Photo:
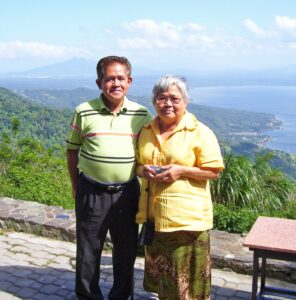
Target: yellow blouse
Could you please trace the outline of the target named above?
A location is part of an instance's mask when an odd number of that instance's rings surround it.
[[[213,212],[209,184],[209,180],[195,180],[188,178],[182,178],[172,183],[150,182],[148,194],[148,181],[143,179],[136,222],[140,224],[146,221],[147,217],[147,201],[149,193],[149,219],[154,220],[156,231],[167,232],[180,230],[203,231],[212,228],[213,224]],[[166,140],[162,140],[159,129],[157,116],[150,124],[143,127],[139,139],[137,158],[139,164],[157,165],[162,166],[172,164],[191,166],[223,169],[224,167],[219,145],[214,134],[210,129],[200,122],[190,113],[186,112],[179,124]]]

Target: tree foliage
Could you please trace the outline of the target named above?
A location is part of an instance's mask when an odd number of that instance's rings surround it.
[[[54,149],[46,148],[34,138],[21,138],[17,135],[11,138],[4,135],[0,144],[0,196],[12,197],[18,199],[33,201],[49,205],[58,206],[62,206],[66,208],[73,208],[73,200],[71,194],[71,190],[64,155],[64,150],[60,147]]]
[[[265,155],[257,155],[254,161],[244,156],[237,156],[230,154],[225,156],[225,169],[217,181],[212,182],[211,190],[214,202],[222,204],[228,207],[237,208],[249,208],[258,212],[271,212],[282,208],[289,201],[295,201],[295,181],[289,179],[284,173],[269,164],[273,154],[269,153]]]
[[[67,130],[69,127],[72,111],[65,109],[57,109],[45,107],[27,100],[15,94],[4,88],[0,88],[0,132],[10,134],[12,129],[13,135],[20,131],[22,137],[32,137],[40,141],[46,146],[51,147],[55,146],[57,144],[62,145],[65,139]]]
[[[65,137],[72,111],[47,108],[30,102],[5,89],[0,89],[0,196],[12,197],[18,199],[36,201],[45,204],[70,208],[74,207],[66,164],[64,149],[62,145]],[[249,230],[258,215],[265,215],[290,218],[296,219],[296,195],[295,181],[291,180],[281,171],[271,165],[271,161],[278,157],[278,152],[274,158],[272,151],[261,151],[251,143],[247,143],[248,152],[256,155],[234,155],[229,145],[223,142],[224,153],[225,169],[218,180],[212,182],[211,191],[214,202],[214,222],[217,229],[226,230],[234,232],[244,232]],[[287,154],[280,153],[282,159],[287,160],[287,165],[296,164],[296,159]],[[276,160],[279,165],[280,160]]]
[[[11,120],[15,115],[20,121],[20,126],[18,130],[22,131],[23,135],[27,137],[33,136],[39,140],[45,145],[51,147],[57,144],[62,145],[65,139],[66,133],[72,113],[74,107],[80,103],[98,96],[99,92],[97,89],[93,89],[81,88],[69,90],[59,89],[35,89],[18,91],[22,96],[16,94],[4,88],[0,88],[0,131],[6,132],[11,129]],[[269,138],[265,133],[267,130],[271,130],[278,127],[280,123],[273,115],[265,113],[259,113],[205,106],[193,104],[189,104],[189,110],[197,116],[197,118],[210,127],[216,134],[224,148],[236,154],[244,155],[253,159],[255,154],[270,152],[274,154],[271,164],[285,172],[292,178],[296,179],[296,156],[280,151],[273,151],[265,149],[265,145]],[[142,97],[129,95],[131,99],[149,107],[152,112],[156,111],[147,97]]]

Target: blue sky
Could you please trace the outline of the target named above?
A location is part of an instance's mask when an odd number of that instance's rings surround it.
[[[112,54],[128,56],[132,64],[149,69],[162,70],[217,70],[241,68],[246,69],[257,69],[296,64],[296,1],[292,0],[189,0],[177,1],[169,0],[130,1],[66,0],[2,0],[0,4],[0,73],[20,71],[67,60],[73,57],[80,57],[97,60],[103,56]]]

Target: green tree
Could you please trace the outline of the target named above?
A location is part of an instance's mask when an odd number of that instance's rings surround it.
[[[62,206],[65,208],[73,208],[74,206],[64,155],[64,151],[61,147],[57,147],[53,150],[49,149],[33,138],[29,138],[17,139],[16,135],[12,140],[4,136],[0,143],[0,196],[12,197],[18,199],[33,201],[55,206]]]
[[[17,133],[18,133],[20,125],[20,121],[17,117],[13,116],[15,117],[12,117],[11,121],[12,127],[12,131],[15,136]]]

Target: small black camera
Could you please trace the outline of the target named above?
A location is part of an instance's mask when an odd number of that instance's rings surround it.
[[[153,166],[155,165],[149,167],[154,170],[156,173],[157,174],[159,174],[165,171],[165,169],[159,166]]]

